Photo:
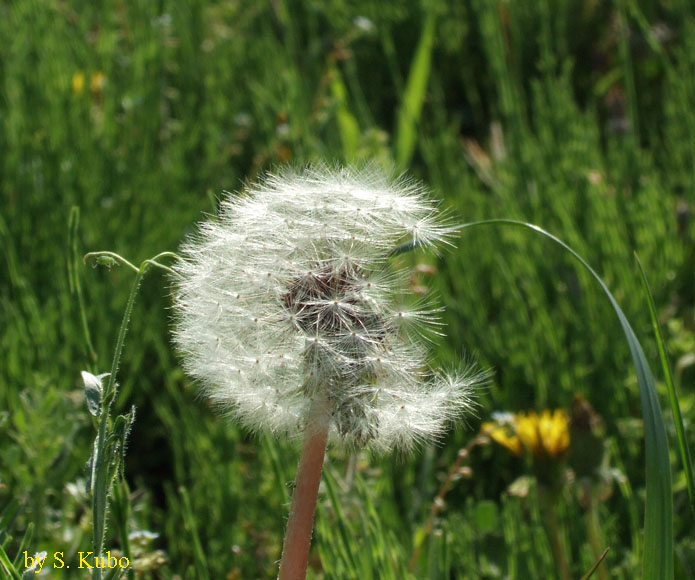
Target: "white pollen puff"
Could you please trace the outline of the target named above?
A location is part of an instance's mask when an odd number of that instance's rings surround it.
[[[454,230],[438,218],[436,203],[427,198],[421,185],[405,179],[390,180],[374,168],[355,170],[316,166],[300,171],[284,170],[244,189],[243,194],[222,200],[218,221],[205,221],[181,249],[184,259],[175,266],[175,342],[182,353],[184,369],[200,382],[211,401],[247,427],[286,436],[299,435],[307,425],[312,398],[326,399],[333,409],[331,436],[349,446],[368,447],[381,451],[412,446],[441,436],[449,422],[473,407],[472,390],[481,375],[444,376],[428,370],[424,337],[436,332],[436,312],[421,308],[409,309],[401,304],[408,280],[407,274],[389,271],[388,255],[405,241],[427,246],[445,242]]]

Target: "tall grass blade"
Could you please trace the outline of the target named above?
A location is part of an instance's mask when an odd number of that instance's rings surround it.
[[[567,251],[595,278],[608,298],[618,317],[628,343],[633,360],[640,392],[645,433],[646,462],[646,496],[644,537],[643,576],[644,580],[670,580],[674,578],[673,557],[673,517],[671,476],[666,432],[653,377],[642,348],[622,310],[606,285],[598,275],[579,254],[562,241],[540,227],[528,223],[506,219],[495,219],[463,224],[460,229],[476,226],[489,225],[507,225],[529,229],[550,239]]]
[[[430,10],[427,14],[421,35],[411,67],[398,115],[395,147],[396,151],[396,165],[399,170],[403,170],[409,164],[415,149],[417,141],[417,129],[429,79],[435,35],[436,11]]]
[[[12,578],[12,580],[22,580],[18,572],[13,565],[1,544],[0,546],[0,572],[3,568],[7,571],[5,572],[10,575],[8,578]]]
[[[685,430],[678,397],[674,383],[669,362],[657,316],[653,297],[641,262],[635,253],[635,257],[639,267],[644,290],[648,301],[650,315],[656,340],[663,373],[666,384],[677,436],[680,457],[686,476],[688,494],[692,512],[695,517],[695,477],[693,473],[693,464],[690,450],[685,435]]]
[[[183,501],[185,524],[190,534],[195,561],[194,562],[197,580],[209,580],[208,565],[206,557],[200,539],[198,532],[194,513],[192,508],[188,491],[184,486],[180,486],[179,492]]]
[[[285,483],[287,480],[284,474],[275,442],[269,435],[264,433],[261,437],[261,441],[264,448],[265,453],[269,456],[271,463],[275,480],[276,489],[281,502],[284,503],[288,503],[291,498],[287,487]]]
[[[23,553],[26,549],[27,550],[33,539],[34,531],[35,526],[33,522],[30,522],[27,527],[27,529],[22,539],[13,564],[15,568],[19,568],[21,564]]]
[[[98,358],[92,341],[86,314],[86,310],[80,281],[78,268],[79,260],[77,249],[77,233],[79,225],[80,210],[78,206],[72,206],[69,217],[68,250],[68,261],[67,259],[69,286],[71,294],[76,294],[81,324],[85,342],[90,372],[97,370],[94,367]]]
[[[344,555],[346,558],[346,563],[353,571],[358,569],[357,563],[358,559],[353,551],[353,544],[350,539],[350,534],[344,517],[336,488],[336,483],[334,477],[329,469],[324,469],[323,476],[323,481],[325,484],[331,506],[335,515],[336,523],[343,548]]]
[[[360,129],[357,120],[350,110],[348,103],[348,92],[343,80],[339,69],[335,65],[329,70],[331,92],[336,104],[336,114],[339,132],[345,159],[349,161],[354,160],[357,154],[360,138]]]

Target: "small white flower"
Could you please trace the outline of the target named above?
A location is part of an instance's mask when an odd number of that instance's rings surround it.
[[[31,557],[32,564],[22,573],[22,578],[28,578],[37,575],[39,575],[42,568],[47,557],[47,552],[45,551],[35,553],[33,557]],[[37,567],[39,568],[37,571]]]
[[[443,241],[454,231],[439,219],[436,204],[427,198],[421,186],[406,179],[391,181],[377,170],[328,169],[322,166],[270,175],[238,196],[224,199],[218,221],[203,222],[197,235],[183,246],[184,259],[176,266],[175,341],[182,352],[185,369],[202,383],[208,396],[248,427],[291,436],[306,428],[312,400],[324,401],[331,410],[331,435],[349,444],[379,449],[406,448],[419,441],[438,437],[450,420],[472,406],[470,391],[481,375],[443,375],[428,369],[421,328],[434,324],[432,313],[404,305],[405,278],[390,269],[389,254],[405,241],[428,247]]]

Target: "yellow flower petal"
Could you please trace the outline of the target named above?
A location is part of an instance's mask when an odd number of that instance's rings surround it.
[[[492,422],[483,424],[482,431],[490,437],[495,442],[503,446],[516,455],[521,455],[523,448],[522,443],[509,426]]]
[[[91,93],[96,96],[102,93],[105,85],[106,79],[105,75],[101,72],[97,72],[92,75],[89,86]]]
[[[76,71],[73,75],[72,80],[72,87],[74,95],[81,95],[84,89],[85,79],[84,73],[80,71]]]

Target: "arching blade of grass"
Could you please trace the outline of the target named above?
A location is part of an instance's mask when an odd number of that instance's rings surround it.
[[[673,380],[669,362],[658,320],[652,294],[641,262],[635,253],[636,260],[639,266],[644,290],[648,300],[650,314],[658,349],[664,377],[666,384],[675,426],[681,460],[686,476],[688,493],[692,512],[695,518],[695,477],[693,473],[693,465],[690,450],[685,437],[685,431],[679,401]]]
[[[396,142],[395,141],[396,164],[398,169],[402,170],[406,167],[411,159],[417,143],[417,126],[420,116],[429,80],[435,33],[436,14],[435,10],[430,10],[427,14],[421,35],[410,70],[402,101],[398,112]]]
[[[566,244],[548,232],[537,226],[523,222],[505,219],[494,219],[464,224],[460,228],[488,225],[506,225],[529,229],[550,239],[567,251],[588,270],[599,284],[610,301],[618,317],[628,343],[633,360],[640,392],[645,433],[646,461],[646,497],[644,535],[643,573],[644,580],[673,580],[673,528],[672,489],[668,447],[664,423],[653,377],[642,348],[622,310],[604,282],[582,257]]]

